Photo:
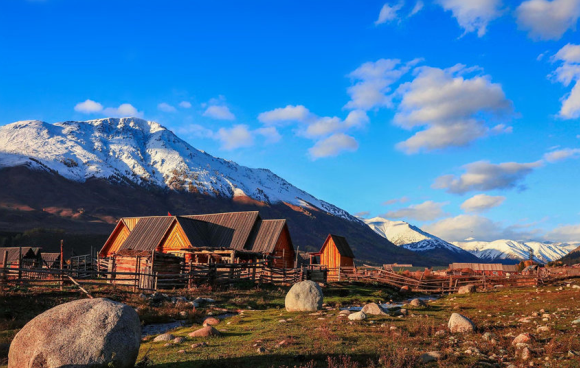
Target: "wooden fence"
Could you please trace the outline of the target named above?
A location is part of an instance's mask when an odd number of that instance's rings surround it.
[[[225,264],[183,264],[179,273],[150,272],[152,268],[137,267],[138,272],[120,272],[115,270],[107,260],[90,263],[97,266],[86,267],[87,262],[83,263],[82,269],[45,269],[28,267],[24,268],[0,268],[0,283],[10,284],[21,283],[32,285],[55,285],[60,286],[69,281],[68,276],[72,277],[80,284],[108,284],[129,286],[136,290],[164,290],[178,288],[190,288],[204,284],[217,285],[225,285],[244,280],[260,284],[265,283],[290,285],[303,280],[311,280],[322,283],[351,282],[374,283],[398,288],[407,287],[413,292],[432,293],[455,293],[461,286],[468,285],[485,288],[502,287],[515,287],[534,286],[569,277],[580,277],[580,269],[572,268],[543,268],[539,273],[531,275],[512,274],[508,276],[471,275],[467,276],[454,275],[446,277],[425,277],[413,278],[382,268],[369,266],[359,267],[346,267],[331,269],[319,266],[308,266],[292,269],[271,267],[267,263]]]

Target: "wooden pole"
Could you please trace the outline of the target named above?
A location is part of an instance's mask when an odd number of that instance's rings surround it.
[[[5,278],[7,282],[7,275],[8,263],[7,265],[8,257],[8,251],[6,250],[4,251],[3,262],[3,269],[4,269],[2,277],[3,281]]]
[[[64,279],[63,276],[63,264],[64,260],[63,251],[63,241],[61,238],[60,249],[60,289],[62,292],[63,288]]]
[[[19,268],[18,274],[18,278],[20,284],[22,277],[22,247],[19,247],[19,257],[18,270]]]

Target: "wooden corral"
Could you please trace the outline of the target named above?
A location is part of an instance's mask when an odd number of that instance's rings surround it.
[[[518,272],[517,265],[492,264],[474,263],[451,263],[447,272],[448,275],[475,275],[498,276],[502,276],[508,274],[514,274]]]
[[[110,272],[109,279],[111,283],[123,285],[138,285],[140,289],[156,289],[159,285],[154,284],[163,282],[164,286],[170,286],[176,276],[181,274],[183,269],[183,259],[177,256],[158,252],[154,252],[127,250],[121,250],[115,255],[107,260],[107,266]],[[182,282],[178,286],[184,286]]]

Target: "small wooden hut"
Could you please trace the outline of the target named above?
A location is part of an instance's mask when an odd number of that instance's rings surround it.
[[[0,268],[36,268],[40,266],[42,261],[41,254],[41,248],[37,247],[2,247],[0,250]]]
[[[320,255],[320,265],[326,266],[329,270],[328,276],[338,275],[338,268],[349,267],[354,267],[354,259],[355,257],[346,239],[341,236],[329,234],[324,243],[319,253],[314,255]]]
[[[42,268],[51,269],[56,269],[60,268],[60,253],[42,253],[41,257],[42,261]]]

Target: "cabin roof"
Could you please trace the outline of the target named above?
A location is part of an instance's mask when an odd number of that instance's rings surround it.
[[[259,211],[248,211],[246,212],[236,212],[200,215],[194,215],[180,216],[182,217],[206,222],[209,238],[210,245],[213,247],[227,247],[238,250],[244,250],[248,241],[249,236],[256,222],[259,218]]]
[[[260,220],[252,233],[248,242],[248,249],[254,252],[267,253],[272,253],[275,249],[275,247],[281,233],[286,225],[286,220],[282,219],[277,220]]]
[[[7,262],[8,264],[19,261],[20,249],[22,249],[22,257],[30,258],[38,256],[41,248],[37,247],[2,247],[0,250],[0,264],[4,267],[4,253],[7,252]]]
[[[134,250],[151,251],[155,250],[160,243],[175,219],[174,217],[162,216],[157,217],[151,217],[143,218],[138,222],[133,230],[119,249],[119,251],[129,249]]]
[[[355,257],[345,237],[340,236],[332,234],[329,234],[323,245],[323,246],[320,251],[321,253],[329,241],[331,239],[332,239],[337,249],[341,256],[345,257],[352,258],[354,259]]]

